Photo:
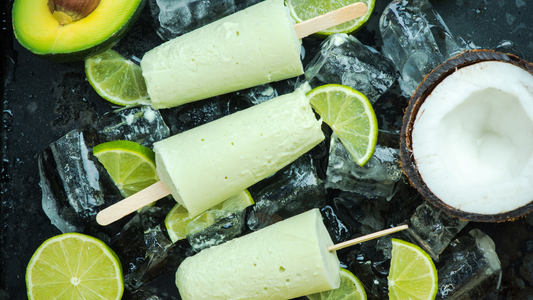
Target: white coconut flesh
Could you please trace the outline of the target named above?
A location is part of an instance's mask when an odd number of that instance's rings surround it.
[[[511,211],[527,204],[533,200],[533,76],[524,70],[507,62],[482,62],[458,69],[442,81],[425,100],[417,114],[412,133],[412,149],[418,170],[427,187],[443,202],[455,208],[466,212],[482,214],[497,214]]]

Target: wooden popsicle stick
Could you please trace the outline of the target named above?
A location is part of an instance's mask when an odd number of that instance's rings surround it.
[[[402,225],[400,226],[399,226],[380,231],[367,235],[354,239],[330,246],[327,248],[329,252],[345,248],[353,245],[374,239],[380,237],[396,232],[408,229],[408,225]]]
[[[143,207],[162,198],[171,194],[171,193],[161,180],[156,183],[106,208],[97,214],[96,219],[97,223],[103,226],[110,224]]]
[[[312,34],[349,21],[363,16],[365,15],[368,9],[367,5],[361,2],[357,2],[346,6],[341,8],[324,14],[308,20],[303,21],[294,25],[295,31],[299,39],[306,37]]]

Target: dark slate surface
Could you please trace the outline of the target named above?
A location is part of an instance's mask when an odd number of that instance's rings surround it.
[[[0,33],[2,40],[2,95],[3,127],[0,151],[2,156],[1,181],[1,217],[2,223],[0,244],[1,272],[0,299],[26,299],[24,276],[26,266],[32,254],[45,239],[60,233],[49,221],[41,208],[41,194],[36,156],[50,143],[71,130],[92,123],[112,108],[95,93],[85,78],[83,62],[61,64],[49,62],[33,55],[19,45],[13,35],[11,27],[11,8],[13,0],[2,1],[2,29]],[[494,47],[503,40],[510,40],[518,44],[526,60],[533,61],[533,3],[526,0],[451,0],[431,2],[455,36],[470,36],[475,44],[486,47]],[[503,267],[503,278],[501,290],[488,296],[489,299],[533,299],[533,217],[529,216],[512,222],[493,224],[476,223],[468,226],[480,228],[494,240]],[[115,48],[124,55],[135,55],[140,58],[144,52],[161,42],[154,32],[147,5],[141,18],[127,35]],[[382,11],[389,1],[376,0],[376,6],[373,16],[365,28],[356,34],[362,42],[380,49],[380,41],[377,23]],[[173,283],[173,274],[168,274],[151,284],[167,290],[169,294],[177,295],[177,291]],[[390,93],[384,101],[393,101],[400,109],[407,106],[406,100]]]

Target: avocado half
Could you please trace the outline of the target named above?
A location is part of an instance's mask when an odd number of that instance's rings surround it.
[[[497,222],[513,220],[533,211],[533,65],[517,56],[486,50],[465,52],[449,60],[431,72],[423,81],[412,96],[403,121],[400,150],[403,170],[411,182],[430,203],[447,213],[460,219],[481,222]]]
[[[48,4],[49,0],[15,0],[12,11],[14,33],[20,44],[35,54],[53,61],[62,62],[83,60],[90,56],[104,51],[110,48],[125,34],[138,18],[147,0],[101,0],[97,7],[89,15],[77,21],[63,25],[53,16]]]

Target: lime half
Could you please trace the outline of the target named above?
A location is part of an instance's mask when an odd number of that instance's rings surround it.
[[[29,300],[69,299],[109,299],[121,299],[124,288],[121,264],[115,253],[103,242],[93,237],[77,233],[67,233],[47,239],[34,253],[27,267],[26,274],[26,282]]]
[[[294,20],[298,23],[318,16],[354,3],[361,2],[365,3],[368,9],[366,14],[359,18],[344,23],[320,32],[315,35],[325,37],[337,33],[344,33],[348,34],[357,30],[365,24],[370,17],[374,8],[375,0],[285,0],[286,3]]]
[[[390,270],[388,278],[389,295],[389,299],[396,299],[400,300],[407,299],[416,299],[431,300],[436,298],[438,287],[438,278],[437,271],[433,262],[429,255],[419,247],[413,244],[397,239],[392,238],[392,257]]]
[[[150,149],[132,141],[124,141],[120,140],[103,143],[98,145],[93,148],[93,153],[103,165],[118,188],[124,197],[130,196],[138,192],[159,181],[156,171],[155,160],[155,153]]]
[[[347,270],[340,268],[340,284],[339,288],[327,291],[305,296],[311,300],[366,300],[367,298],[366,293],[363,286],[359,280],[354,274]]]
[[[207,227],[213,224],[217,221],[216,216],[221,215],[210,213],[211,212],[220,212],[227,213],[243,211],[246,207],[255,204],[248,190],[245,190],[240,193],[227,199],[223,202],[213,207],[209,210],[197,216],[191,218],[184,206],[177,204],[174,206],[165,219],[165,225],[170,238],[174,242],[186,238],[187,232],[187,226],[194,220],[195,230],[197,231]]]
[[[146,86],[140,67],[131,61],[123,57],[113,50],[108,50],[100,54],[91,57],[85,60],[85,70],[88,81],[99,95],[111,103],[123,106],[132,106],[140,104],[150,104]]]
[[[355,90],[350,87],[336,84],[330,84],[318,87],[310,91],[307,95],[310,100],[311,105],[315,110],[332,129],[337,135],[355,162],[362,166],[372,157],[378,137],[378,130],[377,119],[371,104],[363,94]]]

